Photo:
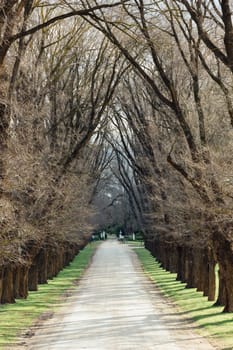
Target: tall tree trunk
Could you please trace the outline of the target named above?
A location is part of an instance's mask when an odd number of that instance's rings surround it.
[[[210,301],[214,301],[216,297],[216,278],[215,271],[216,263],[214,255],[212,249],[209,248],[208,251],[208,270],[209,276],[208,281],[209,285],[208,300]]]
[[[22,265],[18,266],[16,266],[14,270],[14,297],[17,298],[26,298],[28,295],[28,266]]]
[[[9,303],[13,303],[15,302],[14,295],[13,276],[13,268],[10,266],[5,266],[3,272],[3,286],[2,291],[1,302],[2,304]]]
[[[47,276],[48,264],[48,253],[47,248],[45,245],[40,251],[37,257],[38,271],[38,282],[39,284],[43,284],[47,283],[48,275]]]
[[[30,266],[28,274],[28,287],[29,291],[37,291],[38,289],[38,267],[36,263],[35,264],[35,260],[31,266]]]
[[[177,265],[177,281],[181,281],[182,279],[182,260],[183,250],[182,246],[178,246],[177,249],[178,260]]]
[[[207,269],[204,263],[203,254],[204,256],[203,249],[196,248],[194,251],[195,259],[195,281],[195,286],[197,289],[197,291],[203,291],[204,289],[204,283],[206,276],[206,271]]]
[[[224,312],[233,312],[233,253],[231,239],[227,239],[227,233],[229,236],[232,230],[228,223],[219,227],[215,228],[213,236],[214,240],[214,246],[219,266],[221,289],[217,303],[224,302]],[[219,299],[221,295],[222,300]]]
[[[0,304],[1,302],[2,295],[3,289],[3,274],[4,270],[2,266],[0,268]]]
[[[216,301],[215,306],[222,306],[226,305],[226,282],[224,277],[223,276],[222,265],[219,265],[219,269],[218,273],[219,277],[219,281],[218,296]]]

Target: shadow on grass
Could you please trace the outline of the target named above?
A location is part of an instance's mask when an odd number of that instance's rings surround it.
[[[5,346],[14,345],[17,335],[29,327],[40,317],[46,313],[50,313],[54,311],[57,306],[62,304],[62,299],[65,293],[75,288],[75,284],[82,274],[89,263],[95,251],[97,245],[92,244],[80,252],[71,264],[65,268],[55,277],[49,280],[47,284],[39,285],[38,291],[29,292],[28,299],[17,299],[15,304],[10,304],[0,305],[0,346],[1,350]]]
[[[198,292],[193,288],[187,288],[185,283],[176,280],[177,275],[164,270],[157,261],[153,259],[148,251],[145,249],[143,250],[135,250],[135,251],[142,263],[145,271],[160,290],[165,297],[169,297],[179,308],[179,312],[178,312],[195,321],[199,327],[203,328],[210,336],[219,339],[224,345],[220,348],[223,350],[233,350],[233,314],[227,314],[223,313],[223,307],[213,306],[214,302],[207,301],[207,297],[204,297],[202,292]]]

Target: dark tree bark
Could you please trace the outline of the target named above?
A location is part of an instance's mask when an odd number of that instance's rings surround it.
[[[13,275],[13,267],[11,266],[5,266],[3,269],[3,276],[2,289],[1,302],[2,304],[9,303],[14,303],[15,301],[14,294]]]

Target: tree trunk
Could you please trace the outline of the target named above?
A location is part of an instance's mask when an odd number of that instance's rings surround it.
[[[213,234],[213,238],[214,247],[218,261],[219,265],[220,280],[221,288],[217,302],[224,302],[224,312],[233,312],[233,253],[231,239],[227,239],[226,236],[227,233],[232,236],[232,229],[227,223],[224,227],[217,227]],[[219,299],[221,295],[221,300]]]
[[[14,284],[13,282],[14,288],[14,296],[15,298],[19,298],[19,294],[20,284],[21,283],[20,278],[21,277],[20,274],[20,266],[15,266],[15,267],[13,271],[13,280]]]
[[[3,269],[1,266],[0,271],[0,302],[1,304],[1,300],[3,288]]]
[[[176,245],[173,244],[171,249],[170,256],[170,271],[173,273],[177,273],[178,258],[177,253],[177,249]]]
[[[28,294],[28,266],[22,265],[17,267],[16,266],[14,273],[14,294],[15,298],[27,298]]]
[[[221,272],[222,266],[219,266],[219,272],[218,270],[219,280],[218,297],[215,304],[213,305],[218,306],[222,306],[226,305],[226,286],[225,279],[223,277],[223,272]]]
[[[38,255],[36,261],[37,259],[38,269],[38,283],[41,284],[46,284],[47,282],[48,277],[47,273],[48,265],[48,252],[46,248],[47,247],[43,247],[40,251]]]
[[[208,271],[209,279],[208,277],[209,287],[208,300],[210,301],[214,301],[216,297],[216,278],[215,273],[216,261],[215,261],[213,253],[211,249],[208,249]]]
[[[189,263],[187,253],[187,249],[185,246],[183,249],[183,256],[182,267],[183,271],[182,276],[183,274],[182,278],[183,276],[182,282],[187,283],[189,274]]]
[[[195,282],[195,286],[197,289],[197,291],[204,291],[204,282],[206,277],[207,271],[206,267],[204,263],[203,256],[203,250],[198,248],[194,250],[195,261],[194,268]]]
[[[186,281],[187,283],[186,288],[195,288],[195,276],[194,259],[193,252],[191,248],[187,249],[187,262],[186,260],[187,268],[187,277]]]
[[[179,281],[183,280],[182,279],[182,260],[183,250],[181,246],[178,246],[177,249],[177,254],[178,258],[177,265],[177,276],[176,280]]]
[[[28,287],[29,291],[37,291],[38,289],[38,266],[37,266],[34,261],[33,264],[30,266],[28,274]]]
[[[21,266],[16,266],[14,270],[14,297],[17,298],[26,298],[28,294],[28,268],[25,266],[19,265]]]
[[[7,303],[14,303],[15,301],[14,296],[13,277],[13,271],[12,267],[8,266],[6,267],[4,267],[3,274],[3,286],[2,291],[1,302],[2,304]]]
[[[226,301],[224,309],[224,312],[233,312],[233,260],[233,255],[232,258],[226,261],[226,268],[225,272],[226,280]]]

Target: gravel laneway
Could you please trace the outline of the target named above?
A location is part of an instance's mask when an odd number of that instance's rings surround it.
[[[134,252],[126,245],[113,241],[106,241],[99,247],[91,265],[77,287],[77,291],[69,300],[59,313],[39,329],[26,348],[33,350],[85,349],[92,350],[131,350],[136,349],[145,350],[149,349],[168,350],[186,349],[193,350],[206,350],[215,349],[206,340],[192,331],[193,326],[179,316],[172,306],[168,306],[165,301],[156,290],[152,284],[144,275]]]

